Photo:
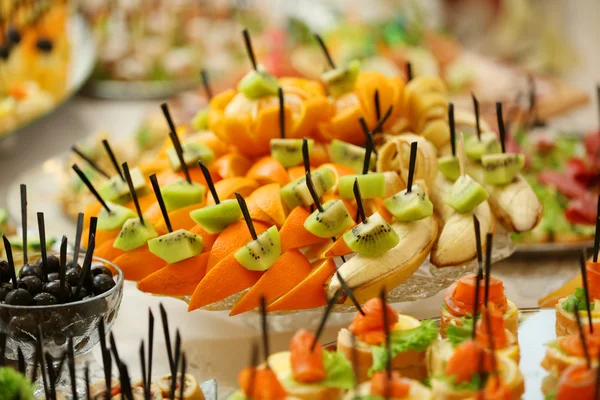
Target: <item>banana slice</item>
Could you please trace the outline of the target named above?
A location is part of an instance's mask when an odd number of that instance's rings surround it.
[[[443,224],[438,240],[431,251],[430,260],[432,264],[438,267],[457,266],[465,265],[476,258],[477,253],[473,217],[473,213],[477,216],[480,226],[482,249],[485,250],[485,236],[487,232],[495,233],[496,223],[487,201],[483,202],[470,212],[464,213],[459,213],[445,203],[443,199],[452,186],[452,182],[444,178],[442,174],[438,174],[433,188],[430,192],[430,198],[436,211],[442,220]]]
[[[382,174],[384,174],[385,186],[385,198],[389,197],[406,188],[405,184],[402,180],[398,173],[391,171],[387,171]]]
[[[177,381],[177,391],[176,389],[175,399],[182,400],[205,400],[205,397],[198,384],[196,378],[189,374],[185,374],[184,389],[184,394],[183,399],[180,399],[179,394],[179,390],[180,374],[178,374]],[[162,393],[163,397],[170,398],[171,392],[171,379],[172,375],[168,374],[160,378],[157,384]]]
[[[513,232],[526,232],[532,230],[540,221],[543,216],[543,206],[529,184],[521,174],[517,175],[516,179],[509,184],[500,186],[484,184],[483,177],[483,167],[470,162],[467,167],[470,176],[484,186],[490,196],[488,200],[494,214],[506,230]]]
[[[162,392],[158,384],[151,382],[150,387],[150,400],[163,400]],[[141,380],[136,382],[132,385],[132,391],[135,397],[136,396],[140,395],[143,399],[144,393],[143,383]]]
[[[391,290],[412,276],[426,258],[437,236],[438,228],[437,218],[431,216],[420,220],[408,222],[394,222],[391,226],[399,236],[399,243],[394,247],[379,257],[368,257],[360,255],[356,255],[339,267],[339,273],[354,293],[359,302],[363,303],[379,294],[382,288]],[[337,291],[341,289],[341,284],[335,274],[325,289],[330,297]]]

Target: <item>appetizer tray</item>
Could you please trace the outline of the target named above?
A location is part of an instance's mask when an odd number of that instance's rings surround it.
[[[93,71],[97,55],[96,50],[96,44],[91,31],[86,21],[79,15],[75,14],[70,19],[67,27],[71,41],[71,53],[74,55],[71,59],[68,75],[67,87],[64,96],[50,109],[41,113],[28,121],[24,121],[14,129],[5,131],[0,131],[0,139],[16,134],[20,130],[29,126],[43,119],[61,107],[66,103],[80,90],[91,75]]]
[[[559,243],[555,242],[543,243],[517,243],[515,253],[525,255],[532,254],[530,255],[541,254],[555,254],[572,253],[587,249],[593,248],[594,242],[592,240],[573,243]]]

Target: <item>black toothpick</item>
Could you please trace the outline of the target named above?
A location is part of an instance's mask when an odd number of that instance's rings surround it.
[[[478,267],[479,269],[483,269],[483,254],[482,250],[481,241],[480,224],[478,219],[476,215],[474,214],[473,213],[474,230],[475,234],[477,255]]]
[[[388,380],[386,384],[386,398],[390,397],[391,382],[392,374],[392,359],[391,342],[389,320],[387,310],[386,293],[383,287],[380,293],[380,300],[382,304],[383,313],[382,313],[385,336],[386,360],[386,369]]]
[[[17,351],[18,365],[18,369],[21,374],[25,374],[25,362],[23,353],[20,346],[19,348],[18,346]]]
[[[407,183],[407,193],[410,193],[412,190],[414,175],[416,165],[416,161],[418,146],[418,141],[417,143],[416,141],[411,143],[411,150],[409,163],[409,167]]]
[[[580,256],[580,268],[583,286],[584,294],[586,303],[586,309],[588,318],[590,333],[593,333],[594,329],[593,330],[592,316],[590,308],[589,287],[586,264],[585,250],[583,250]]]
[[[134,187],[127,161],[122,164],[122,167],[126,181],[128,185],[129,190],[136,209],[137,214],[141,224],[145,225],[144,217],[143,216],[136,191]]]
[[[72,400],[78,400],[77,391],[76,378],[74,350],[73,337],[69,337],[68,341],[67,354],[67,360],[70,379],[71,390]]]
[[[379,95],[379,92],[376,88],[374,95],[374,103],[376,115],[377,122],[378,121],[381,119],[380,98]],[[377,133],[381,131],[379,129],[378,131],[374,131],[373,133]]]
[[[22,232],[23,254],[23,265],[28,265],[28,259],[27,252],[28,254],[27,234],[28,236],[27,227],[27,194],[26,185],[22,184],[20,186],[21,214]]]
[[[139,351],[140,363],[142,378],[142,382],[144,395],[144,399],[148,399],[149,395],[149,394],[147,379],[146,356],[144,343],[143,339],[140,344]]]
[[[575,302],[574,307],[574,312],[578,330],[583,349],[587,364],[588,368],[591,368],[591,361],[589,353],[589,348],[588,350],[585,334],[583,329],[579,312],[579,308],[577,304]]]
[[[476,281],[474,297],[473,324],[472,339],[475,339],[476,335],[476,324],[479,312],[479,307],[480,287],[481,281],[483,277],[482,256],[481,240],[480,235],[480,225],[478,219],[474,214],[474,227],[476,238],[476,243],[478,262],[478,267],[476,275]]]
[[[159,184],[155,173],[150,176],[150,179],[157,201],[161,210],[161,212],[167,228],[170,233],[174,231],[173,230],[167,209],[165,205],[164,200],[162,196]]]
[[[49,393],[50,399],[56,399],[56,375],[51,359],[52,359],[51,354],[47,353],[45,354],[47,373],[48,373],[49,389]]]
[[[308,141],[306,137],[303,138],[302,146],[302,150],[303,160],[305,172],[306,173],[310,174],[311,173],[310,164],[310,157],[309,150]]]
[[[77,286],[75,292],[75,296],[79,295],[81,289],[86,281],[90,280],[91,266],[93,258],[93,254],[95,250],[95,234],[91,234],[91,236],[86,252],[82,266],[82,268]]]
[[[89,158],[75,146],[72,146],[71,149],[72,151],[85,161],[95,170],[102,175],[108,179],[112,177],[107,173],[97,165],[94,161]]]
[[[377,124],[374,129],[371,130],[371,132],[379,132],[381,131],[383,126],[387,120],[391,115],[393,111],[393,106],[390,106],[384,115],[379,119]]]
[[[180,356],[181,352],[181,338],[179,330],[176,331],[175,343],[174,360],[171,372],[171,385],[170,396],[171,400],[175,399],[176,390],[177,382],[177,374],[179,363]]]
[[[280,134],[280,138],[285,138],[285,113],[284,96],[282,87],[281,86],[278,88],[279,108],[279,114]]]
[[[170,370],[173,371],[173,365],[174,359],[171,342],[170,336],[168,319],[166,311],[162,303],[159,306],[164,335]]]
[[[363,166],[362,173],[363,175],[368,173],[369,171],[370,163],[371,159],[371,155],[373,151],[374,146],[373,139],[371,132],[368,132],[367,135],[365,154],[363,161]]]
[[[83,224],[84,214],[80,212],[78,213],[76,229],[74,248],[73,263],[75,265],[77,265],[81,246],[81,241],[83,228]],[[38,223],[39,221],[39,212],[38,214]],[[42,218],[43,220],[43,213]],[[45,247],[45,241],[44,244]]]
[[[120,365],[121,361],[116,343],[116,341],[113,333],[111,332],[109,335],[110,345],[110,349],[113,355],[116,365]]]
[[[89,366],[87,362],[86,363],[84,369],[85,390],[85,395],[86,395],[85,399],[87,400],[91,399],[90,385],[89,370]]]
[[[257,236],[255,228],[252,220],[246,203],[244,199],[240,194],[236,192],[235,195],[241,210],[250,233],[253,240],[257,240]]]
[[[268,331],[269,326],[268,325],[266,306],[266,300],[263,295],[260,300],[261,325],[263,343],[264,359],[265,364],[269,367],[269,363],[268,361],[270,354],[269,332]]]
[[[351,300],[354,305],[357,309],[360,314],[364,316],[366,314],[365,313],[357,299],[345,280],[344,280],[339,272],[339,268],[338,270],[336,266],[336,276],[338,279],[342,288],[346,294]]]
[[[412,64],[409,62],[406,63],[407,75],[407,83],[409,82],[413,79]]]
[[[320,322],[313,341],[311,345],[311,351],[313,351],[325,327],[328,318],[332,310],[334,305],[336,304],[339,292],[337,290],[332,297],[328,301],[323,315]]]
[[[149,389],[152,379],[153,354],[154,329],[154,317],[152,312],[149,308],[149,312],[148,335],[149,335],[148,342],[148,373],[146,379],[147,384]]]
[[[593,254],[593,259],[592,257],[593,262],[598,262],[599,251],[600,243],[600,194],[598,195],[597,208],[596,222],[595,233],[594,243]]]
[[[202,161],[198,161],[198,164],[202,172],[208,187],[216,204],[220,204],[220,200],[213,181],[209,171]]]
[[[473,93],[471,93],[471,95],[473,103],[475,117],[476,127],[476,133],[479,140],[481,140],[480,116],[479,111],[479,104],[477,99]]]
[[[88,238],[88,246],[86,247],[89,247],[93,237],[95,237],[96,233],[97,226],[97,222],[98,218],[94,216],[90,218]]]
[[[109,143],[105,138],[102,142],[102,143],[108,156],[109,156],[110,160],[121,179],[123,181],[125,181],[125,179],[115,155],[113,152]]]
[[[160,107],[166,120],[169,127],[170,132],[177,132],[176,127],[171,116],[167,103],[162,103]]]
[[[201,68],[201,75],[203,87],[205,91],[206,96],[208,100],[211,100],[213,96],[213,93],[211,88],[207,70],[203,68],[202,70]]]
[[[186,181],[191,184],[192,183],[191,178],[189,173],[189,169],[186,163],[184,158],[183,149],[179,140],[175,132],[172,131],[168,134],[172,142],[182,170],[184,174]]]
[[[453,103],[449,103],[448,106],[448,118],[449,124],[450,138],[450,142],[453,156],[456,156],[456,134],[455,130],[454,113],[454,107]]]
[[[365,212],[361,194],[360,189],[357,178],[355,178],[353,186],[353,191],[355,199],[356,199],[358,215],[362,222],[366,224],[368,221],[368,219]]]
[[[112,371],[111,356],[106,344],[106,333],[104,319],[105,318],[101,317],[98,326],[101,350],[101,354],[103,363],[103,367],[105,383],[105,394],[107,399],[111,397],[112,375]]]
[[[499,373],[498,369],[496,356],[495,351],[495,345],[493,335],[491,320],[490,309],[486,306],[485,312],[483,317],[485,320],[488,333],[488,341],[489,349],[491,353],[492,364],[492,368],[493,372],[496,377],[496,381],[498,384],[500,383],[499,378]],[[475,330],[475,324],[474,327]]]
[[[5,235],[2,235],[2,237],[4,244],[7,260],[11,274],[11,278],[13,285],[13,289],[15,290],[18,288],[17,283],[17,279],[14,262],[11,245]]]
[[[66,275],[66,257],[68,241],[66,236],[63,236],[61,240],[60,253],[59,275],[60,289],[60,294],[59,299],[61,303],[66,302],[66,292],[65,294],[66,287],[65,285],[66,281],[65,273]]]
[[[45,397],[48,399],[51,399],[51,395],[50,390],[48,383],[48,378],[46,372],[45,360],[45,355],[43,341],[43,336],[44,338],[43,331],[41,325],[38,326],[36,333],[36,352],[39,354],[38,359],[43,385]]]
[[[111,211],[107,204],[96,190],[92,184],[87,177],[76,164],[72,164],[72,168],[77,174],[88,189],[101,204],[105,210],[109,213],[111,213]]]
[[[243,33],[244,41],[247,54],[251,62],[252,66],[252,67],[256,72],[257,70],[257,65],[254,52],[253,51],[250,35],[248,30],[244,28]]]
[[[119,362],[118,366],[119,364],[120,381],[122,394],[124,399],[128,399],[133,400],[133,396],[129,374],[127,366],[123,363]]]
[[[47,253],[46,242],[45,227],[45,223],[44,216],[43,212],[38,212],[37,215],[39,233],[40,247],[42,263],[44,278],[44,282],[48,282],[48,272]]]
[[[315,34],[314,36],[322,50],[324,54],[331,69],[335,69],[336,67],[328,49],[323,40],[319,34]]]
[[[486,233],[486,249],[485,272],[485,283],[484,300],[484,304],[487,308],[489,297],[489,286],[491,271],[491,267],[492,247],[493,235],[490,233]]]
[[[305,176],[307,186],[314,203],[319,211],[319,212],[323,212],[324,210],[321,203],[318,195],[314,186],[311,175],[308,171]]]
[[[185,385],[185,379],[187,368],[187,361],[185,353],[182,353],[182,357],[181,355],[182,360],[180,381],[179,394],[179,399],[184,399]]]
[[[506,137],[505,126],[503,121],[502,108],[502,103],[500,102],[496,102],[496,109],[498,128],[499,130],[502,153],[506,153],[505,144],[505,135]]]
[[[251,349],[250,368],[251,374],[250,376],[247,395],[250,399],[254,398],[254,386],[255,380],[256,370],[259,360],[259,346],[257,342],[253,341]]]
[[[37,381],[39,362],[40,364],[40,352],[39,347],[36,342],[34,356],[34,362],[32,367],[32,371],[30,379],[31,382],[35,382]],[[3,359],[2,348],[2,335],[0,335],[0,366],[1,364],[1,360]],[[37,337],[36,335],[36,339],[37,341]],[[43,374],[43,369],[42,372]]]

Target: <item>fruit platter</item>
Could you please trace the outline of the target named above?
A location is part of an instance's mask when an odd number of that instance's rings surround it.
[[[95,58],[95,47],[93,38],[85,22],[80,16],[71,13],[68,7],[61,1],[47,1],[42,6],[34,7],[29,3],[4,3],[11,5],[7,11],[8,18],[3,22],[3,33],[0,48],[1,53],[0,66],[4,78],[0,82],[0,137],[8,135],[48,114],[69,99],[83,84],[91,73]]]

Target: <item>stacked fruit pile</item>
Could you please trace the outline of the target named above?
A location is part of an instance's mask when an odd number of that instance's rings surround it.
[[[436,267],[464,266],[476,258],[476,240],[496,231],[496,219],[508,230],[518,232],[532,230],[541,216],[541,205],[521,175],[523,156],[505,152],[502,110],[498,109],[500,139],[474,114],[457,112],[457,122],[443,83],[438,78],[418,77],[406,83],[402,77],[389,78],[377,73],[361,73],[359,63],[336,67],[323,44],[323,49],[331,67],[319,82],[296,78],[277,79],[256,63],[247,32],[245,39],[253,68],[239,83],[237,90],[231,89],[213,97],[208,108],[200,111],[191,125],[201,132],[191,134],[175,127],[165,103],[162,107],[171,130],[169,139],[154,162],[130,169],[118,163],[107,141],[104,146],[118,174],[112,177],[92,163],[97,172],[93,183],[78,166],[73,167],[98,201],[87,208],[86,214],[98,216],[97,256],[116,262],[129,280],[139,281],[138,288],[149,293],[172,296],[190,296],[190,310],[202,307],[231,308],[234,315],[256,308],[261,297],[266,297],[269,310],[297,310],[323,306],[338,289],[352,289],[354,295],[342,300],[363,303],[384,289],[391,290],[409,278],[428,257]],[[154,196],[143,174],[148,171],[157,172],[150,177]],[[481,225],[481,235],[475,235],[473,218]]]

